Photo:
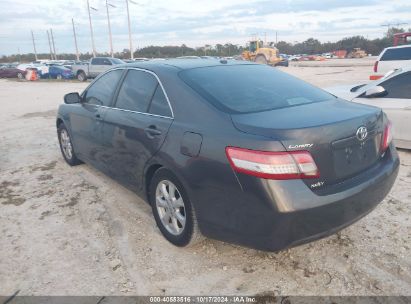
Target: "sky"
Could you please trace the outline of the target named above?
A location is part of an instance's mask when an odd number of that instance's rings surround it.
[[[275,41],[277,32],[278,41],[283,40],[290,42],[303,41],[311,37],[317,38],[321,41],[336,41],[347,36],[360,35],[371,39],[382,37],[387,28],[380,25],[388,24],[407,23],[403,28],[411,28],[411,0],[285,0],[279,1],[269,0],[209,0],[205,1],[193,0],[133,0],[129,3],[132,33],[133,47],[138,48],[150,45],[178,45],[185,44],[191,47],[203,46],[207,44],[228,43],[243,45],[249,40],[252,34],[257,34],[262,40],[266,36],[268,41]],[[33,31],[38,53],[49,53],[49,48],[46,31],[52,28],[57,53],[75,53],[74,41],[71,20],[74,19],[80,52],[91,52],[91,42],[86,0],[0,0],[0,55],[34,52],[30,32]],[[109,0],[109,9],[115,52],[128,48],[128,29],[127,25],[126,0]],[[91,12],[96,48],[98,52],[109,52],[109,40],[105,0],[89,0],[91,6],[97,9]]]

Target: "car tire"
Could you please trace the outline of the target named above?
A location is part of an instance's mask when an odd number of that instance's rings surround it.
[[[22,79],[24,78],[23,73],[19,72],[18,74],[17,72],[17,78],[21,80]]]
[[[196,217],[192,204],[182,184],[174,174],[170,170],[163,168],[159,168],[155,173],[151,180],[149,188],[149,198],[153,214],[158,227],[163,235],[168,241],[177,246],[182,247],[195,245],[203,239],[198,227],[198,223]],[[168,194],[168,199],[166,198]]]
[[[267,64],[267,61],[264,55],[257,55],[255,59],[255,62],[261,64]]]
[[[59,143],[62,154],[65,160],[70,166],[74,166],[78,165],[82,163],[77,157],[74,151],[72,143],[71,137],[64,123],[61,123],[58,127],[58,131],[57,129]]]
[[[62,75],[58,74],[56,77],[56,79],[61,80],[62,80]]]
[[[87,80],[87,77],[85,73],[81,71],[81,73],[80,71],[77,75],[77,79],[80,81],[82,81],[82,82]]]

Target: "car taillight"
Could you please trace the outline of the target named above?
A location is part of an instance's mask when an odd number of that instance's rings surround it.
[[[226,147],[226,154],[231,165],[235,171],[263,178],[268,179],[277,179],[281,180],[288,179],[313,178],[317,178],[320,176],[319,171],[311,155],[308,151],[277,152],[259,151],[233,147]]]
[[[390,121],[389,120],[384,129],[384,132],[382,136],[381,149],[382,152],[385,152],[388,148],[391,142],[393,137],[392,134],[392,125]]]
[[[374,72],[377,72],[378,66],[378,62],[377,60],[374,64],[374,70],[373,68]]]

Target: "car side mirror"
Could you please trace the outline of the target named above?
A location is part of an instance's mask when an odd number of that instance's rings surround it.
[[[364,97],[371,98],[386,96],[387,92],[384,88],[385,87],[379,86],[375,86],[365,91],[364,96]]]
[[[69,93],[64,96],[64,101],[66,104],[70,104],[81,103],[82,99],[79,93],[77,92],[72,92],[74,93]]]

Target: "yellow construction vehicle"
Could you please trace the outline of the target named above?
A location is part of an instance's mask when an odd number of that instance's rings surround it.
[[[283,60],[279,55],[278,49],[272,46],[264,46],[263,41],[256,39],[249,41],[249,50],[243,52],[241,55],[244,60],[253,61],[257,63],[263,64],[276,65]]]
[[[347,56],[347,58],[362,58],[367,56],[367,53],[363,50],[360,48],[354,48]]]

